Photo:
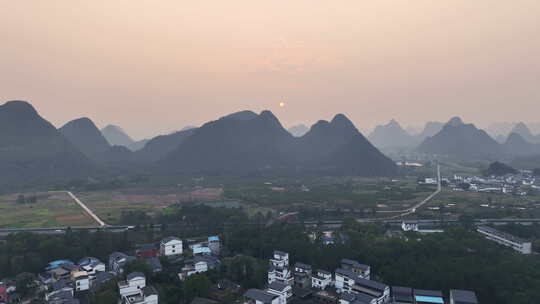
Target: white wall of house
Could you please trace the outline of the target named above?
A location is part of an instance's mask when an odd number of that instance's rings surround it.
[[[160,254],[163,256],[168,256],[181,255],[183,252],[183,244],[181,240],[171,240],[163,244],[162,242],[160,245]]]

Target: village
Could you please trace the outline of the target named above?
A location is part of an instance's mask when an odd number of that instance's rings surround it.
[[[118,295],[117,304],[159,304],[160,300],[156,289],[148,283],[148,279],[143,272],[135,271],[130,272],[130,264],[136,261],[145,262],[151,274],[169,271],[175,272],[177,279],[181,281],[219,268],[224,257],[220,236],[210,236],[205,239],[191,239],[183,240],[177,237],[166,237],[157,244],[146,244],[138,246],[133,252],[114,252],[109,255],[108,261],[102,261],[93,257],[82,257],[79,261],[59,260],[49,262],[42,273],[37,274],[36,279],[25,283],[35,288],[35,296],[31,301],[27,299],[24,303],[73,304],[86,303],[89,294],[95,293],[111,282],[116,282],[114,288]],[[313,269],[311,265],[298,262],[291,265],[288,253],[276,250],[269,259],[267,274],[267,284],[265,289],[244,288],[239,284],[224,278],[219,278],[212,288],[207,298],[197,297],[192,300],[191,304],[211,304],[224,303],[224,298],[232,295],[235,303],[264,304],[310,303],[331,304],[382,304],[386,303],[445,304],[478,304],[475,292],[464,290],[428,290],[399,286],[391,286],[373,280],[374,274],[371,266],[343,257],[338,268],[333,270]],[[14,283],[7,280],[0,283],[0,304],[23,303]],[[165,268],[164,264],[169,265],[170,269]]]

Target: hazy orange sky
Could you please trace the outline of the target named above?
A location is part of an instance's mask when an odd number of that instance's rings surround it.
[[[138,138],[178,129],[188,124],[199,124],[227,113],[244,109],[260,110],[271,109],[287,127],[298,122],[311,123],[319,119],[329,119],[338,111],[346,114],[362,129],[395,118],[403,124],[422,124],[427,120],[445,120],[457,114],[480,125],[495,121],[540,121],[540,0],[426,0],[320,1],[314,0],[230,1],[127,0],[3,1],[0,5],[0,100],[21,99],[32,102],[43,116],[58,126],[71,119],[87,115],[100,126],[110,123],[118,124]],[[285,108],[278,108],[279,102],[286,102]]]

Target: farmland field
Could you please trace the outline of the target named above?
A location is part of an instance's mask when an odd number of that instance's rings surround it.
[[[4,195],[0,197],[0,228],[26,228],[49,227],[72,226],[94,226],[95,222],[84,212],[82,208],[71,199],[66,193],[60,192],[46,192],[42,193],[24,193],[25,197],[36,197],[36,203],[22,203],[18,202],[18,194]]]

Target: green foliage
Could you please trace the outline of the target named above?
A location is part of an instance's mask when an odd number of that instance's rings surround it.
[[[22,272],[38,273],[43,271],[44,266],[50,261],[61,259],[67,259],[76,260],[84,256],[94,256],[106,262],[109,254],[116,251],[123,251],[128,250],[131,246],[126,234],[122,233],[108,233],[101,231],[94,233],[90,233],[86,231],[78,231],[72,232],[68,230],[65,235],[49,235],[26,233],[20,233],[12,234],[6,237],[5,242],[0,243],[0,274],[7,276],[13,276]]]
[[[141,259],[138,259],[126,264],[124,268],[124,272],[126,275],[134,272],[138,272],[142,273],[146,276],[145,277],[149,278],[152,276],[152,272],[150,267],[146,261],[147,260]]]
[[[196,297],[207,297],[211,287],[212,283],[205,274],[197,274],[189,276],[185,281],[184,284],[184,297],[186,302],[190,302],[192,300]]]

